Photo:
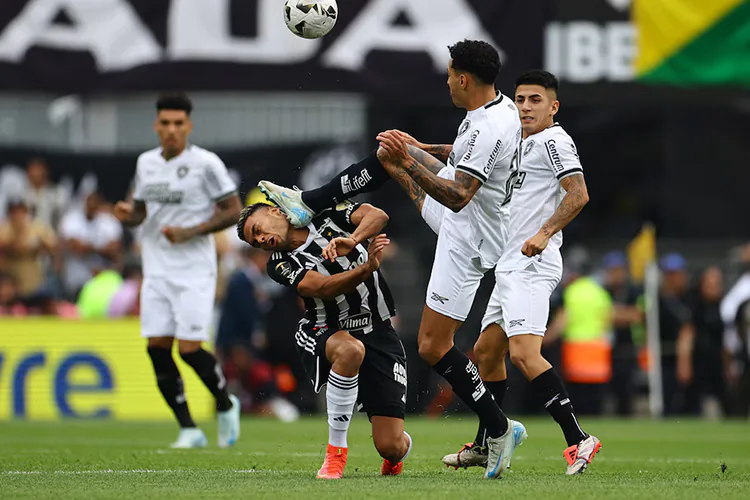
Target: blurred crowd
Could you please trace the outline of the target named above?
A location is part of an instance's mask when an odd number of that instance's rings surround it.
[[[50,315],[96,319],[138,316],[141,279],[138,230],[125,229],[111,214],[111,205],[97,192],[95,180],[84,178],[74,190],[72,181],[51,182],[47,163],[36,157],[23,168],[9,166],[0,169],[0,316]],[[739,268],[738,277],[725,277],[726,261],[691,274],[695,268],[680,254],[668,254],[659,261],[661,276],[658,303],[659,362],[664,414],[747,415],[750,407],[750,245],[737,250],[734,260]],[[583,249],[574,248],[566,253],[566,273],[554,296],[545,347],[566,380],[579,413],[630,415],[643,412],[648,390],[647,370],[656,361],[648,356],[645,322],[646,300],[642,284],[631,276],[625,252],[613,250],[596,263]],[[244,395],[244,404],[290,420],[298,416],[297,408],[315,409],[316,400],[309,392],[295,353],[292,333],[303,307],[293,292],[274,283],[266,274],[267,255],[240,242],[232,227],[215,235],[219,264],[215,346],[233,390]],[[287,403],[293,392],[297,407]]]

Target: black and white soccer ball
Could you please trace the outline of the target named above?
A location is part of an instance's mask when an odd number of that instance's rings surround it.
[[[301,0],[286,0],[284,6],[284,19],[287,26],[292,33],[303,38],[310,39],[314,39],[319,38],[329,33],[334,26],[338,16],[338,7],[335,0],[323,0],[319,1]]]

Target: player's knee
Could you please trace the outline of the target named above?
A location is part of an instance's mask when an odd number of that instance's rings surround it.
[[[365,345],[356,338],[350,337],[345,340],[338,339],[332,349],[328,360],[333,363],[345,365],[349,368],[356,370],[362,365],[365,355]]]
[[[184,355],[196,352],[201,349],[202,343],[201,341],[179,340],[178,344],[178,348],[180,356],[183,357]]]
[[[496,341],[490,339],[481,335],[474,345],[473,351],[478,363],[481,365],[493,365],[502,362],[506,355],[508,350],[507,344],[502,344],[498,345]]]
[[[541,358],[541,353],[532,349],[518,348],[514,346],[510,350],[510,359],[514,366],[515,366],[525,373],[525,368],[530,365],[534,364],[537,358]]]
[[[442,357],[452,348],[452,343],[448,343],[442,342],[438,339],[427,336],[424,336],[418,339],[418,351],[421,358],[431,365],[434,365],[439,362]]]
[[[395,463],[401,460],[407,452],[408,444],[403,438],[403,432],[398,436],[390,436],[378,438],[374,438],[374,442],[376,449],[381,457]]]

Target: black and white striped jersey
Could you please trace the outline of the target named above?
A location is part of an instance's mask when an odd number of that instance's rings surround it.
[[[268,275],[277,282],[285,286],[297,287],[308,271],[312,270],[327,276],[338,274],[354,268],[366,262],[368,258],[366,246],[360,243],[346,256],[337,258],[335,262],[324,259],[321,251],[333,238],[349,236],[356,227],[351,223],[350,216],[361,205],[350,201],[345,201],[334,208],[317,215],[308,226],[309,235],[305,243],[297,249],[287,252],[273,252],[267,266]],[[392,296],[382,273],[378,270],[352,292],[339,295],[330,300],[304,297],[306,312],[299,325],[304,328],[327,328],[347,330],[359,330],[366,334],[373,331],[373,322],[378,323],[387,320],[396,314]]]

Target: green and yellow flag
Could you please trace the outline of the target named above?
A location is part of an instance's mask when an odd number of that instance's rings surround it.
[[[638,36],[638,56],[636,60],[636,73],[638,78],[647,83],[659,83],[686,86],[713,85],[737,85],[750,87],[750,0],[634,0],[632,13]]]

